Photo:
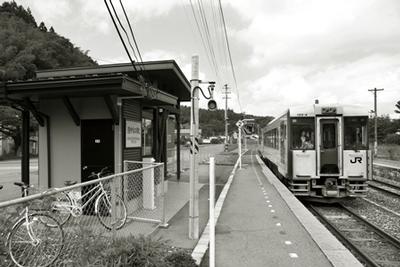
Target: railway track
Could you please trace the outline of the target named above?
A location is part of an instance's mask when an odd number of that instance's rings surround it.
[[[374,180],[368,182],[368,185],[372,188],[391,195],[394,196],[400,197],[400,187],[393,184],[387,183],[383,181],[374,179]]]
[[[357,256],[359,260],[367,266],[376,266],[385,267],[400,266],[400,240],[392,237],[379,228],[373,225],[357,214],[352,210],[340,204],[333,206],[324,206],[310,205],[308,206],[312,213],[318,217],[338,238],[346,246]]]

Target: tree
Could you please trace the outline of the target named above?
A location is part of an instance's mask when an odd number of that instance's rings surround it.
[[[2,88],[1,82],[23,80],[35,78],[35,72],[38,70],[68,67],[87,66],[97,65],[97,63],[88,56],[87,52],[83,52],[79,47],[75,47],[68,39],[57,34],[51,26],[49,33],[43,21],[38,27],[30,9],[26,9],[13,1],[11,2],[5,2],[0,5],[0,88]],[[0,128],[1,138],[12,138],[14,145],[14,152],[16,155],[21,144],[21,128],[22,122],[20,112],[9,107],[4,107],[0,106]],[[31,129],[37,127],[36,119],[31,118]]]
[[[394,109],[395,113],[400,113],[400,100],[396,102],[398,103],[395,104],[396,109],[395,110]]]
[[[44,23],[45,22],[41,22],[39,26],[39,30],[43,32],[47,32],[47,28]]]

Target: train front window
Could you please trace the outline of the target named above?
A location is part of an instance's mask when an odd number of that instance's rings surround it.
[[[291,145],[292,149],[299,150],[313,150],[315,146],[315,123],[314,118],[293,118],[291,122],[292,122],[292,140]]]
[[[344,150],[363,150],[368,149],[367,130],[367,125],[368,117],[344,117]]]

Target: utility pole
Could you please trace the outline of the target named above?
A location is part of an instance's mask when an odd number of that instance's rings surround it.
[[[368,91],[373,92],[374,92],[374,111],[375,115],[374,130],[374,154],[375,158],[377,156],[378,148],[378,142],[377,125],[377,91],[381,91],[385,90],[383,88],[381,89],[373,88],[375,89],[368,89]]]
[[[224,96],[225,100],[225,140],[224,149],[226,153],[228,149],[228,114],[227,116],[228,108],[228,94],[230,94],[230,92],[228,90],[229,88],[227,84],[225,84],[224,87],[225,93],[224,91],[225,97]]]
[[[192,56],[192,69],[191,90],[191,113],[190,117],[191,119],[190,138],[191,142],[190,153],[190,188],[189,223],[189,239],[193,239],[195,240],[199,238],[199,203],[198,180],[198,159],[199,147],[198,143],[199,115],[199,90],[196,90],[200,83],[199,76],[199,56],[195,55],[197,56]]]

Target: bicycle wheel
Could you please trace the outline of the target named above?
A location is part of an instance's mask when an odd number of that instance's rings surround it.
[[[60,193],[55,195],[51,204],[50,212],[52,217],[53,217],[58,221],[61,226],[65,224],[69,219],[71,216],[72,201],[68,195],[67,193],[63,192]]]
[[[59,223],[49,215],[40,213],[37,213],[28,215],[28,222],[24,218],[19,220],[14,226],[8,237],[7,242],[10,256],[13,262],[18,266],[23,267],[27,266],[32,267],[46,267],[52,264],[58,257],[62,250],[64,242],[64,233]],[[48,222],[55,226],[50,227],[47,223],[43,222]]]
[[[110,194],[102,194],[96,199],[95,210],[98,218],[102,225],[109,230],[111,230],[113,225],[112,213],[111,202],[111,198]],[[127,218],[127,211],[126,206],[124,202],[121,197],[117,195],[115,201],[116,210],[115,212],[116,218],[115,223],[115,227],[118,231],[125,223]]]

